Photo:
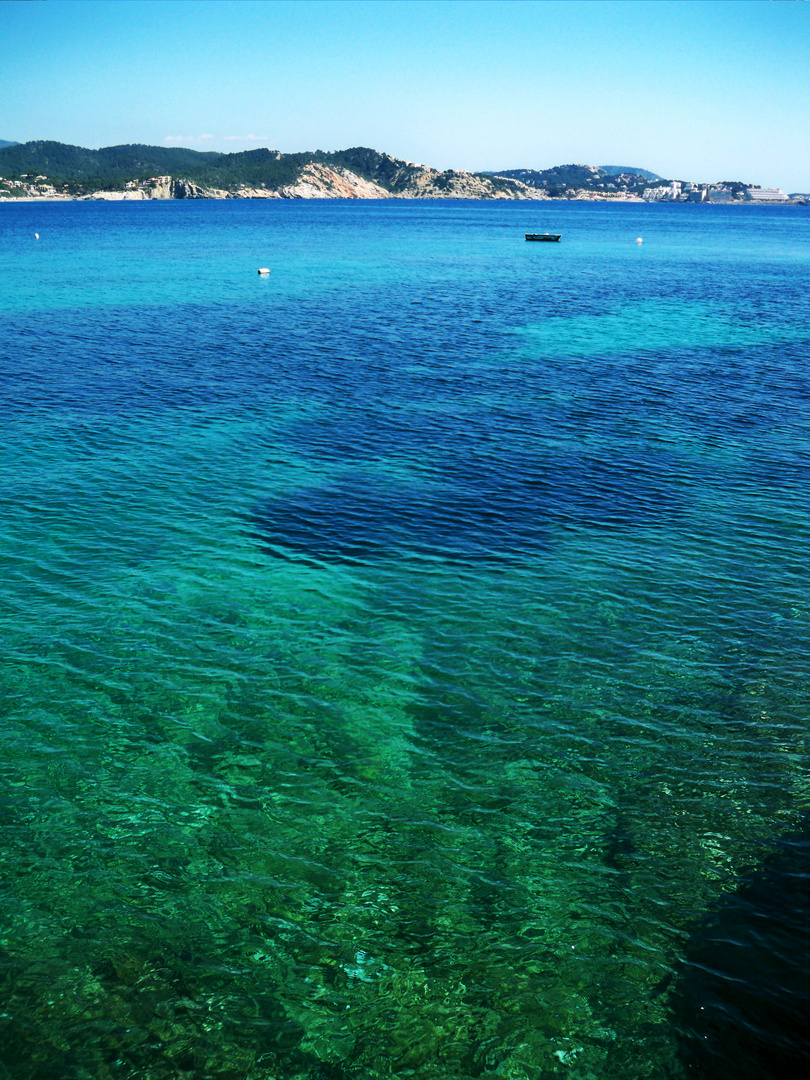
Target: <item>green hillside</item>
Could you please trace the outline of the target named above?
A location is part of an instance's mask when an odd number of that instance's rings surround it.
[[[370,179],[383,180],[386,170],[381,164],[392,160],[372,150],[361,148],[334,153],[314,152],[283,154],[267,149],[257,149],[235,153],[203,152],[187,149],[128,144],[93,150],[52,141],[33,141],[22,144],[10,144],[0,149],[0,174],[10,179],[42,175],[54,183],[98,185],[118,185],[130,180],[144,180],[154,176],[170,175],[212,186],[252,185],[263,184],[272,187],[292,182],[305,164],[311,161],[345,165]]]
[[[320,151],[286,154],[262,148],[235,153],[203,152],[187,149],[128,144],[92,150],[57,142],[37,140],[22,144],[11,144],[0,148],[0,174],[9,180],[45,176],[51,183],[89,190],[122,187],[126,181],[139,181],[166,175],[193,181],[201,185],[228,189],[240,186],[263,186],[271,189],[295,182],[305,164],[313,161],[343,166],[386,187],[402,179],[402,168],[407,174],[408,166],[369,148],[357,148],[331,153]]]
[[[209,159],[218,159],[224,155],[176,148],[167,148],[130,144],[93,150],[52,141],[38,140],[0,148],[0,174],[9,179],[18,179],[26,176],[45,175],[53,183],[87,183],[94,187],[106,183],[116,184],[132,179],[146,179],[152,176],[204,171]]]

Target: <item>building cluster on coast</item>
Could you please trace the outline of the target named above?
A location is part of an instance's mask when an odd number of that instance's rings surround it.
[[[66,185],[57,188],[49,182],[47,176],[40,175],[35,177],[25,176],[19,179],[6,179],[0,175],[0,197],[16,199],[65,199],[70,198]]]
[[[793,202],[804,203],[804,196],[789,196],[779,188],[747,187],[741,184],[704,184],[674,181],[666,185],[651,186],[644,189],[642,196],[643,201],[693,202],[716,203],[752,202],[763,204],[787,204]]]

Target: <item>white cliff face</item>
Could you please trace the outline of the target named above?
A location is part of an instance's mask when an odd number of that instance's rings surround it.
[[[95,192],[89,195],[79,196],[79,201],[141,201],[151,197],[140,189],[135,190],[117,191],[101,191]]]
[[[205,189],[190,181],[164,176],[132,184],[122,191],[97,191],[79,198],[83,200],[121,201],[144,200],[165,200],[169,199],[227,197],[228,191],[216,192],[212,189]]]
[[[210,198],[249,199],[278,199],[283,197],[279,190],[262,188],[241,187],[234,191],[222,191],[219,189],[206,189],[206,197]]]
[[[150,193],[145,197],[156,199],[181,199],[185,198],[192,199],[209,197],[204,189],[191,181],[166,177],[161,177],[153,181],[148,181]]]
[[[487,177],[461,171],[449,170],[442,172],[423,166],[402,170],[397,182],[401,186],[397,191],[397,198],[446,198],[512,200],[546,200],[549,196],[541,189],[533,188],[518,180],[500,178],[497,184]]]
[[[391,197],[390,193],[380,186],[364,179],[344,167],[332,167],[312,162],[304,167],[297,181],[280,189],[281,198],[345,198],[378,199]]]

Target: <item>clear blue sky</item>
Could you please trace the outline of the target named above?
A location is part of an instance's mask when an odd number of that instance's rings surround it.
[[[131,142],[235,151],[263,145],[284,151],[370,146],[423,164],[476,170],[578,163],[635,165],[675,178],[701,180],[739,179],[792,191],[810,191],[810,2],[785,0],[342,0],[6,0],[0,4],[0,139],[51,139],[92,147]]]

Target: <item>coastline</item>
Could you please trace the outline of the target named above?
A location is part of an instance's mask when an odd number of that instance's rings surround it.
[[[97,194],[80,196],[63,195],[19,196],[7,196],[0,198],[0,206],[11,204],[99,202],[148,202],[252,200],[256,201],[271,200],[298,201],[302,199],[323,199],[333,201],[376,201],[383,199],[441,202],[451,199],[486,202],[597,202],[609,204],[652,205],[675,205],[679,200],[652,200],[629,196],[605,196],[589,193],[569,197],[547,196],[531,199],[516,199],[457,194],[449,195],[439,195],[390,194],[370,196],[340,194],[336,195],[322,193],[302,195],[291,195],[275,193],[253,194],[230,193],[221,195],[198,195],[191,198],[165,197],[135,197],[122,193],[105,191]],[[805,199],[773,200],[739,200],[718,202],[706,201],[691,205],[734,207],[769,207],[792,208],[809,206]]]

